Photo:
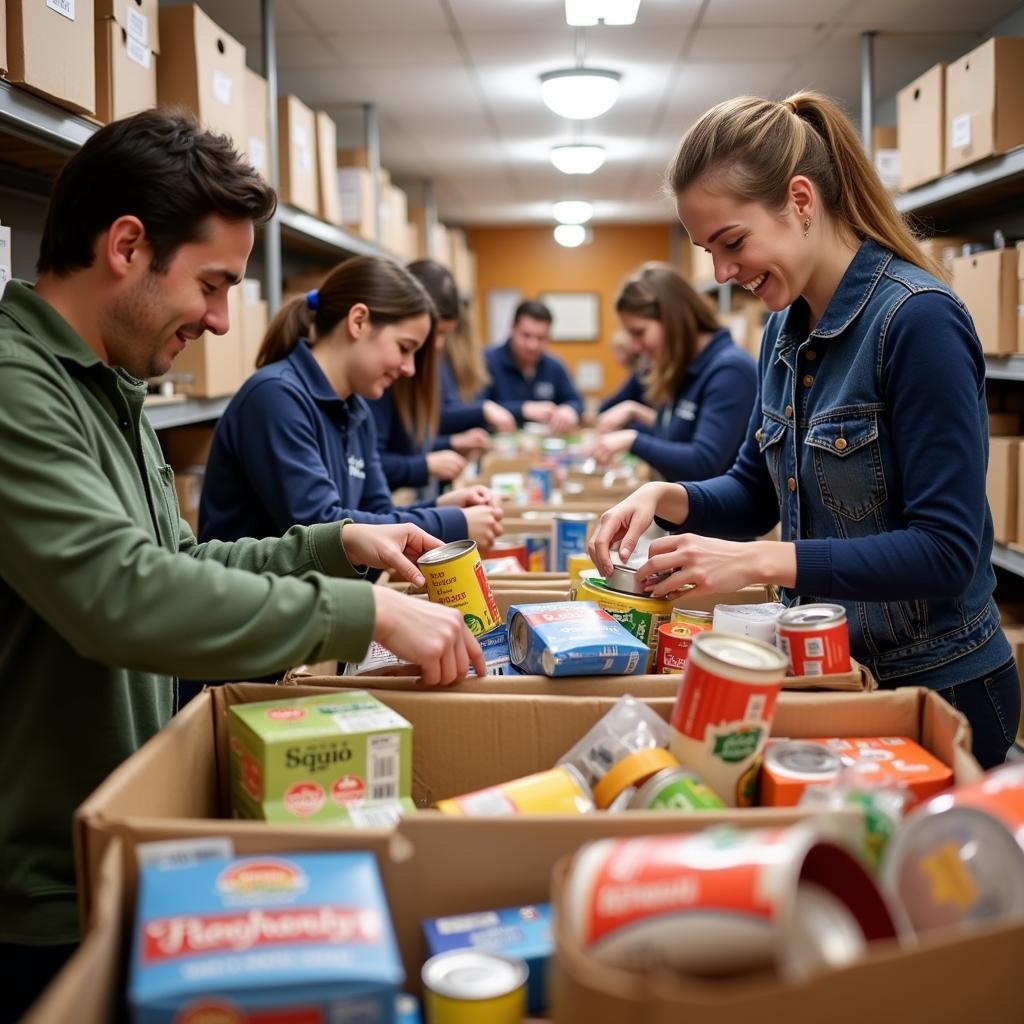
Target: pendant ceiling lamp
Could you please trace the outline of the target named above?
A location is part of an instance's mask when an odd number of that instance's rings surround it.
[[[573,120],[586,120],[602,115],[614,105],[618,97],[621,75],[613,71],[579,67],[570,69],[545,73],[540,76],[543,102],[556,114]]]
[[[552,148],[550,155],[551,162],[561,173],[585,175],[593,173],[603,165],[606,156],[604,148],[598,145],[580,144],[567,144]]]
[[[554,238],[557,243],[562,246],[572,248],[582,245],[587,239],[587,229],[581,224],[559,224],[554,229]]]
[[[593,204],[584,200],[562,200],[554,203],[552,209],[555,220],[562,224],[573,225],[581,225],[590,220],[593,215]]]

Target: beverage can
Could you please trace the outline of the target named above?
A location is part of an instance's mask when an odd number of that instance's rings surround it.
[[[587,549],[587,539],[596,522],[596,513],[557,513],[552,517],[551,572],[566,572],[568,568],[568,556],[574,554],[585,554]]]
[[[819,603],[790,607],[780,614],[776,625],[778,646],[789,658],[791,675],[813,677],[851,672],[849,632],[845,608],[840,605]]]
[[[679,767],[663,769],[649,778],[634,794],[629,803],[629,809],[660,811],[694,811],[723,809],[726,805],[693,772]]]

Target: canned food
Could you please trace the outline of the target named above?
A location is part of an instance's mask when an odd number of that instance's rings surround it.
[[[725,805],[694,773],[680,767],[664,769],[651,777],[635,792],[628,805],[629,809],[660,811],[693,811],[723,809]]]
[[[671,621],[660,625],[658,632],[656,671],[660,674],[669,674],[683,671],[688,657],[693,635],[687,625]]]
[[[536,503],[546,503],[551,501],[554,484],[554,469],[550,466],[533,466],[528,473],[528,487],[530,500]]]
[[[518,534],[511,534],[495,539],[490,548],[486,551],[481,553],[480,557],[485,560],[512,557],[516,559],[524,572],[529,570],[528,552],[525,537]]]
[[[641,580],[637,573],[637,568],[613,562],[612,572],[605,579],[605,584],[607,588],[618,592],[642,596],[647,596],[647,592],[641,584]]]
[[[416,562],[424,575],[429,599],[433,602],[456,608],[460,611],[469,630],[477,637],[501,624],[501,618],[486,578],[475,540],[467,539],[446,544],[425,553]]]
[[[779,615],[777,623],[777,644],[789,659],[791,674],[798,676],[818,676],[851,672],[849,632],[845,608],[840,605],[822,603],[796,606],[787,609]]]
[[[396,998],[395,1009],[395,1024],[422,1024],[418,1000],[413,996],[401,992]]]
[[[548,572],[550,544],[551,539],[548,533],[531,533],[523,535],[527,554],[527,572]]]
[[[596,513],[556,513],[552,518],[551,569],[556,572],[567,572],[568,555],[586,553],[588,535],[596,519]]]
[[[1003,918],[1024,916],[1024,764],[1018,763],[989,772],[980,782],[952,790],[933,798],[912,811],[891,840],[883,865],[883,879],[909,926],[918,932],[944,927],[974,926]]]
[[[600,576],[588,554],[570,554],[567,559],[567,570],[569,574],[571,585],[576,586],[579,584],[582,572],[591,572]]]
[[[779,615],[785,608],[784,604],[773,602],[767,603],[739,605],[725,604],[716,605],[713,615],[713,630],[717,632],[725,632],[748,637],[769,644],[776,644],[776,625]]]
[[[629,595],[609,590],[601,577],[582,579],[574,594],[574,600],[593,601],[606,611],[638,639],[650,647],[656,647],[659,627],[669,620],[672,606],[670,601],[635,595]],[[654,651],[648,661],[648,670],[656,664]]]
[[[652,776],[667,769],[679,768],[679,763],[676,757],[667,750],[660,747],[652,747],[633,752],[614,764],[594,786],[593,791],[595,804],[598,808],[607,809],[621,793],[626,788],[639,786]]]
[[[596,961],[629,969],[648,969],[659,964],[693,976],[719,976],[775,968],[789,981],[803,980],[822,970],[843,966],[861,958],[869,941],[896,937],[896,928],[886,901],[856,857],[837,844],[822,839],[811,825],[786,829],[742,830],[716,828],[692,835],[600,840],[586,845],[573,860],[561,910],[567,930]]]
[[[690,634],[712,629],[714,612],[712,611],[678,608],[673,608],[671,623],[687,628]]]
[[[474,950],[453,950],[430,958],[423,966],[421,974],[424,989],[427,1024],[521,1024],[526,1011],[526,989],[528,970],[523,961],[489,952]]]
[[[766,806],[797,806],[807,786],[834,780],[842,766],[842,760],[838,754],[820,742],[785,740],[769,744],[765,752],[761,775],[761,803]]]
[[[693,770],[730,806],[750,806],[754,801],[760,756],[770,733],[776,700],[785,675],[786,659],[776,647],[749,638],[706,631],[693,636],[684,676],[671,717],[672,737],[670,747],[683,765]]]
[[[439,801],[434,806],[443,813],[477,817],[485,817],[532,813],[545,814],[567,814],[586,813],[595,809],[590,787],[579,770],[570,764],[563,764],[552,769],[459,796]]]

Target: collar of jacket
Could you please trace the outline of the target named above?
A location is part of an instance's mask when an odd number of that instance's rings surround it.
[[[354,394],[348,399],[341,398],[333,389],[319,364],[314,357],[308,339],[302,338],[285,359],[314,400],[320,403],[331,404],[347,413],[348,421],[353,425],[361,421],[368,413],[368,407]]]
[[[102,362],[97,353],[88,345],[68,322],[46,301],[37,295],[32,284],[19,280],[11,280],[4,291],[1,310],[26,333],[38,339],[46,339],[48,348],[60,359],[86,368]]]
[[[728,329],[722,328],[714,333],[702,351],[693,359],[687,370],[688,376],[695,377],[701,373],[708,362],[712,360],[719,350],[731,343],[731,336]]]

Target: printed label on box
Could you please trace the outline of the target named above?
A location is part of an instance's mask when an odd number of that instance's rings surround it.
[[[127,20],[126,31],[130,39],[134,39],[148,48],[148,17],[140,13],[129,6],[127,10]]]
[[[248,154],[253,167],[262,173],[265,169],[265,161],[266,149],[262,139],[255,137],[250,137],[248,141]]]
[[[952,119],[951,123],[952,147],[957,148],[968,147],[971,143],[971,114],[962,114]]]
[[[75,0],[46,0],[46,6],[50,9],[60,14],[69,20],[74,21],[76,17],[75,10]]]
[[[231,102],[232,80],[230,76],[220,71],[215,71],[213,78],[213,93],[216,99],[227,107]]]
[[[150,69],[151,56],[150,51],[148,46],[141,43],[136,39],[129,37],[126,41],[126,50],[128,58],[147,70]]]

